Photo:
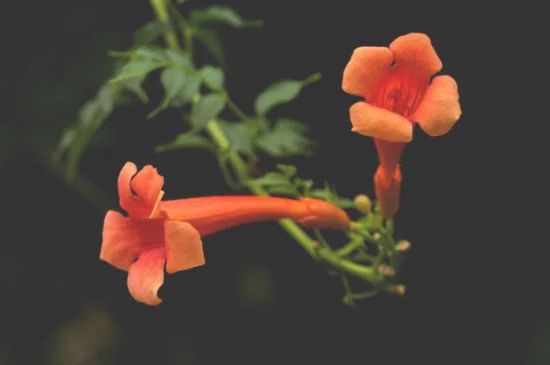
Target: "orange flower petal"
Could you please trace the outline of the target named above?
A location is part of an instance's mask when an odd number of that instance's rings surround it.
[[[301,198],[299,201],[305,204],[306,208],[304,217],[299,219],[298,222],[303,225],[308,227],[321,228],[344,229],[349,229],[351,222],[349,216],[344,210],[324,200],[312,198]]]
[[[205,260],[203,251],[201,238],[198,231],[189,223],[176,221],[166,221],[164,225],[165,227],[165,237],[167,264],[166,269],[168,273],[172,273],[197,267],[205,264]]]
[[[159,305],[162,301],[158,296],[158,290],[163,283],[164,279],[164,265],[166,258],[166,253],[164,247],[160,247],[143,253],[139,256],[138,260],[131,265],[128,274],[128,284],[129,292],[136,301],[151,305]]]
[[[118,184],[120,204],[123,209],[127,211],[130,216],[137,219],[148,219],[158,216],[159,212],[159,204],[164,192],[161,190],[164,183],[164,178],[158,174],[157,170],[149,165],[145,166],[142,170],[138,172],[135,163],[127,162],[122,169],[119,175]]]
[[[412,140],[413,126],[411,122],[402,116],[382,108],[377,107],[363,102],[358,102],[350,107],[350,118],[353,126],[352,131],[363,135],[394,142],[408,142]]]
[[[432,84],[428,87],[420,104],[411,119],[417,122],[426,133],[432,136],[439,136],[447,133],[452,128],[459,118],[461,114],[461,108],[459,102],[459,97],[457,83],[451,76],[438,76],[433,79]]]
[[[415,70],[415,72],[421,72],[427,79],[441,70],[442,64],[433,47],[432,46],[430,38],[426,35],[421,33],[412,33],[398,37],[389,45],[396,61],[396,67],[403,65],[412,66]]]
[[[393,61],[393,54],[388,47],[360,47],[355,49],[344,71],[342,85],[342,89],[346,92],[353,95],[365,97],[367,101],[371,101],[376,96],[378,83],[389,73],[391,65]]]
[[[379,208],[385,219],[390,219],[397,213],[399,206],[401,182],[401,173],[399,167],[395,168],[393,172],[389,172],[381,166],[379,166],[374,177],[375,193],[379,206]]]
[[[107,262],[117,268],[123,270],[127,271],[134,260],[143,252],[152,248],[159,247],[163,247],[163,228],[161,220],[154,220],[138,221],[131,218],[124,217],[120,213],[113,211],[108,211],[104,220],[102,243],[100,254],[100,259]]]

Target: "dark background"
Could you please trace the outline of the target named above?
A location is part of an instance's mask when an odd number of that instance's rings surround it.
[[[155,165],[165,177],[167,198],[231,193],[224,185],[213,158],[204,151],[183,150],[155,155],[153,146],[168,141],[183,128],[179,112],[164,112],[151,122],[144,118],[162,95],[153,91],[151,104],[116,110],[84,156],[78,187],[66,185],[47,162],[63,128],[71,124],[80,105],[91,97],[112,68],[106,51],[127,48],[134,30],[153,17],[147,1],[92,1],[19,2],[3,11],[6,21],[3,76],[4,115],[0,127],[1,246],[0,267],[0,364],[219,364],[232,363],[277,364],[401,364],[408,362],[428,364],[550,364],[550,312],[547,299],[550,249],[548,221],[547,138],[549,83],[547,48],[549,28],[543,10],[526,1],[484,8],[482,2],[386,2],[341,0],[336,2],[286,1],[257,2],[237,0],[226,3],[248,18],[266,20],[262,29],[221,31],[228,60],[227,85],[236,102],[251,113],[254,96],[270,83],[281,78],[301,79],[315,72],[323,72],[322,81],[308,87],[296,102],[280,107],[276,113],[309,123],[320,144],[317,157],[284,160],[297,165],[302,176],[335,183],[341,195],[352,197],[361,192],[372,195],[372,179],[378,159],[371,139],[351,133],[347,109],[356,99],[340,91],[342,72],[355,46],[388,45],[395,37],[411,32],[427,32],[444,64],[442,73],[452,75],[458,82],[463,116],[448,135],[432,139],[418,129],[401,162],[404,178],[401,209],[396,218],[397,237],[410,239],[413,248],[399,276],[408,289],[404,298],[382,294],[361,304],[357,312],[340,304],[343,292],[338,280],[326,275],[274,222],[240,227],[205,239],[207,266],[168,276],[159,294],[166,300],[157,308],[136,303],[127,292],[126,274],[98,260],[105,209],[116,206],[116,177],[125,161]],[[191,0],[186,7],[203,7],[215,2]],[[274,161],[262,158],[260,169],[271,170]],[[86,178],[101,189],[98,194],[86,184]],[[149,90],[159,89],[153,80]]]

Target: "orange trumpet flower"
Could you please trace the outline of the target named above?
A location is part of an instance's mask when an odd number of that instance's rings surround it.
[[[366,102],[356,102],[350,109],[350,117],[354,132],[374,138],[380,161],[374,180],[375,184],[375,191],[381,211],[385,218],[390,219],[398,211],[401,175],[398,163],[405,144],[411,141],[413,136],[413,124],[417,122],[428,135],[439,136],[447,133],[461,116],[457,83],[451,76],[438,76],[430,80],[432,76],[441,70],[442,64],[431,44],[430,39],[425,34],[413,33],[397,38],[388,47],[360,47],[354,50],[351,58],[344,71],[342,86],[343,90],[352,95],[364,97]]]
[[[162,201],[164,179],[150,164],[138,172],[134,163],[128,162],[121,170],[118,180],[120,205],[129,214],[128,218],[115,211],[108,211],[104,220],[103,239],[99,258],[122,270],[128,271],[128,285],[130,293],[136,300],[151,305],[156,305],[160,303],[157,293],[164,280],[164,268],[165,264],[167,273],[173,273],[203,265],[205,261],[201,237],[243,224],[262,221],[289,218],[309,227],[341,229],[348,229],[351,221],[345,211],[323,200],[305,198],[297,200],[274,197],[256,196],[216,196]]]

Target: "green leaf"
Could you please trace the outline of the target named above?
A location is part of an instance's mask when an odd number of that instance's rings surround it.
[[[191,11],[189,18],[191,23],[196,27],[204,23],[221,23],[229,25],[236,28],[242,28],[248,26],[259,26],[263,23],[259,21],[246,21],[234,10],[226,6],[214,5],[204,9],[196,9]]]
[[[296,175],[297,169],[296,167],[291,165],[277,164],[276,167],[281,171],[289,178],[291,178]]]
[[[264,133],[269,132],[270,128],[269,122],[266,120],[261,118],[259,119],[250,118],[243,121],[243,122],[247,129],[251,138],[252,139],[256,139],[259,135]]]
[[[290,80],[283,80],[272,84],[259,94],[255,102],[255,110],[257,115],[263,116],[274,107],[278,105],[292,101],[298,96],[302,87],[302,83],[300,81]]]
[[[223,50],[223,46],[221,41],[216,31],[209,29],[199,29],[195,35],[199,41],[203,46],[214,58],[220,65],[225,65],[225,56]]]
[[[134,34],[133,39],[133,43],[134,47],[139,47],[147,44],[155,40],[165,32],[169,31],[171,28],[169,24],[164,23],[156,21],[152,21],[145,24],[139,28]]]
[[[162,47],[151,45],[147,45],[149,46],[144,46],[137,49],[130,53],[131,57],[134,59],[141,59],[153,61],[159,63],[165,63],[170,60],[166,49]]]
[[[207,122],[211,120],[216,118],[222,111],[225,107],[226,103],[226,98],[221,95],[216,93],[212,93],[205,96],[200,99],[198,103],[194,105],[191,111],[190,120],[194,128],[194,129],[201,130],[206,126]]]
[[[222,69],[208,65],[203,67],[200,71],[201,76],[205,84],[210,88],[214,90],[222,90],[224,83],[224,74]]]
[[[189,74],[186,80],[182,87],[177,94],[171,101],[171,106],[180,107],[190,102],[194,96],[199,90],[202,83],[202,78],[197,74]]]
[[[70,179],[74,178],[77,170],[78,163],[82,154],[97,130],[106,120],[112,111],[120,95],[121,85],[104,84],[98,91],[95,97],[83,105],[79,111],[77,121],[70,130],[65,133],[55,154],[59,158],[63,148],[67,150],[67,177]]]
[[[182,133],[177,136],[174,141],[164,145],[160,145],[155,148],[156,152],[164,152],[170,150],[182,148],[201,148],[206,149],[213,153],[216,153],[216,149],[212,142],[207,138],[201,135],[196,134]]]
[[[123,68],[120,74],[114,78],[109,81],[112,83],[114,83],[133,78],[146,75],[150,72],[154,70],[163,66],[163,63],[157,60],[147,59],[131,59]]]
[[[142,84],[145,79],[147,75],[139,76],[127,79],[122,82],[123,87],[139,98],[141,102],[146,103],[149,99],[145,91],[142,86]]]
[[[273,130],[260,136],[256,141],[256,145],[265,152],[275,157],[287,157],[295,155],[300,155],[311,156],[313,152],[312,149],[315,143],[303,135],[309,128],[305,125],[296,121],[285,119],[281,119],[277,121]]]
[[[180,67],[189,71],[194,69],[193,63],[189,53],[178,50],[166,49],[164,50],[166,57],[166,59],[170,62]]]
[[[332,203],[342,208],[348,209],[349,208],[354,208],[355,206],[355,205],[352,199],[351,201],[350,199],[337,197]]]
[[[279,185],[281,186],[276,186],[270,187],[265,190],[267,190],[269,194],[284,195],[288,196],[299,197],[299,193],[295,187],[291,185]]]
[[[312,187],[314,183],[313,180],[307,179],[309,180],[304,180],[299,178],[295,178],[294,181],[295,186],[296,186],[303,189],[303,195],[305,196],[309,195],[310,190]]]
[[[275,172],[270,172],[256,179],[253,179],[252,181],[262,186],[281,186],[279,185],[287,186],[291,186],[291,184],[287,176],[281,173]]]
[[[218,120],[218,124],[224,133],[231,143],[230,152],[239,152],[245,154],[249,154],[253,153],[253,149],[248,130],[244,124],[236,122],[230,122]]]
[[[96,98],[94,98],[84,104],[80,109],[78,113],[78,119],[77,123],[80,129],[87,129],[91,127],[94,123],[97,117],[100,116],[101,110],[100,106]]]
[[[314,189],[309,192],[309,196],[325,200],[328,200],[328,194],[327,190],[323,189]]]
[[[342,208],[351,208],[355,207],[355,203],[350,199],[340,197],[336,194],[330,190],[328,186],[323,189],[314,189],[309,192],[308,196],[318,198],[329,202]]]
[[[97,103],[100,110],[103,115],[109,115],[112,111],[114,107],[115,103],[115,95],[118,91],[119,87],[116,87],[110,84],[104,84],[99,90],[96,97]]]
[[[149,114],[149,118],[153,117],[161,111],[165,109],[169,106],[171,102],[178,94],[182,88],[185,82],[186,78],[186,73],[182,70],[178,68],[171,67],[163,70],[161,74],[161,82],[164,88],[165,92],[163,100],[159,106],[155,110]]]

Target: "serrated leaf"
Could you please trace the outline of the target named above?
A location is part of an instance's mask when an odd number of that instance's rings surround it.
[[[174,141],[164,145],[157,146],[155,150],[158,152],[162,152],[174,149],[185,148],[201,148],[209,150],[211,152],[215,153],[216,149],[212,142],[207,138],[201,135],[185,133],[182,133],[177,136]]]
[[[145,24],[139,28],[134,34],[133,39],[133,43],[134,47],[142,46],[151,42],[157,39],[161,35],[165,32],[171,29],[170,25],[168,24],[156,21],[152,21]]]
[[[171,102],[178,94],[182,88],[185,82],[186,78],[186,73],[182,70],[178,68],[171,67],[163,70],[161,74],[161,82],[163,86],[165,91],[163,100],[159,106],[152,112],[147,116],[150,118],[154,116],[169,106]]]
[[[217,90],[222,90],[224,83],[224,74],[222,69],[215,67],[207,65],[200,70],[200,74],[205,84],[212,89]]]
[[[289,178],[290,178],[296,175],[297,169],[296,167],[291,165],[277,164],[276,167],[281,171]]]
[[[222,111],[225,107],[226,103],[226,99],[221,95],[216,93],[212,93],[202,97],[197,104],[193,105],[191,112],[190,119],[194,129],[201,130],[206,126],[207,122],[211,120],[216,118]]]
[[[287,157],[295,155],[302,155],[309,156],[313,154],[312,149],[315,143],[303,135],[309,128],[305,125],[296,121],[285,119],[281,119],[277,121],[273,130],[260,136],[256,141],[256,145],[265,152],[275,157]]]
[[[291,186],[290,182],[287,176],[281,173],[275,172],[269,172],[259,178],[255,179],[253,179],[254,182],[262,186]]]
[[[194,96],[199,90],[202,83],[202,78],[197,74],[189,74],[186,80],[182,87],[177,94],[171,101],[171,105],[175,107],[180,107],[190,102]]]
[[[298,96],[302,87],[302,82],[293,80],[281,80],[269,86],[257,96],[255,103],[255,111],[257,115],[264,116],[273,108],[278,105],[292,101]]]
[[[252,144],[247,128],[242,123],[234,122],[230,122],[218,120],[218,124],[224,133],[231,143],[230,151],[235,152],[239,152],[245,154],[249,154],[253,152]]]
[[[196,9],[191,11],[190,16],[190,21],[193,25],[197,26],[203,23],[221,23],[229,25],[236,28],[242,28],[248,25],[256,25],[255,22],[250,22],[246,21],[234,10],[226,6],[214,5],[204,9]]]
[[[163,64],[159,61],[154,60],[150,59],[131,59],[123,68],[120,74],[109,82],[114,83],[133,78],[146,75],[150,72],[158,68],[162,67]]]
[[[300,195],[299,194],[295,187],[291,185],[282,185],[278,186],[269,187],[266,189],[269,194],[285,195],[290,196],[297,197]]]
[[[196,33],[197,38],[203,46],[214,58],[220,65],[225,65],[225,56],[223,50],[223,46],[221,41],[216,31],[209,29],[199,29]]]

